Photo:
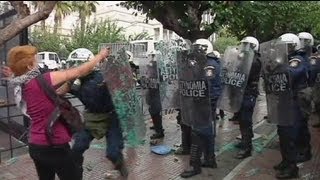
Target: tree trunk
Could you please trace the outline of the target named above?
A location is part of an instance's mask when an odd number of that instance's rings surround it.
[[[83,11],[80,11],[79,14],[80,21],[80,25],[81,31],[84,31],[85,30],[86,22],[86,17]]]
[[[45,32],[46,30],[45,20],[42,20],[41,23],[41,31]]]
[[[21,18],[16,19],[3,29],[0,30],[0,35],[1,33],[0,40],[0,46],[2,45],[6,42],[14,37],[18,34],[23,30],[31,25],[47,18],[49,18],[48,17],[54,8],[57,2],[58,1],[45,1],[45,6],[34,14],[28,15],[26,17],[19,19]],[[19,10],[21,9],[14,9],[19,13],[17,14],[21,14]]]
[[[54,19],[54,26],[53,33],[56,34],[57,34],[57,31],[60,24],[61,18],[58,14],[55,14]]]

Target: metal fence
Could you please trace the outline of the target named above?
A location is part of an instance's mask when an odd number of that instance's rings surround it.
[[[15,106],[13,98],[13,89],[7,85],[7,82],[4,77],[0,76],[1,81],[0,88],[0,97],[1,101],[0,106],[0,163],[3,156],[12,158],[16,154],[18,154],[21,148],[26,146],[28,121],[20,112]],[[24,45],[28,43],[28,32],[27,27],[19,34],[4,44],[0,46],[0,59],[1,65],[7,64],[7,52],[13,47],[20,45]],[[10,10],[0,15],[0,29],[4,28],[12,22],[17,16],[17,12],[14,10]]]

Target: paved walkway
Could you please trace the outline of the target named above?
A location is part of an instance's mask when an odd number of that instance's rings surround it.
[[[236,138],[239,134],[239,127],[228,120],[230,114],[226,117],[224,121],[221,120],[217,122],[216,152],[218,167],[217,169],[203,169],[202,175],[198,175],[189,179],[199,180],[208,179],[212,180],[233,179],[274,179],[273,165],[279,162],[280,158],[279,148],[277,144],[277,137],[275,131],[275,126],[269,124],[262,118],[266,113],[265,101],[260,98],[255,109],[254,120],[254,131],[262,136],[254,142],[254,150],[253,156],[244,160],[239,160],[234,158],[238,150],[233,146],[237,142]],[[188,164],[189,156],[176,156],[172,153],[164,156],[153,154],[150,149],[149,141],[149,137],[152,132],[148,130],[146,144],[136,149],[126,148],[124,151],[129,169],[129,180],[156,180],[183,179],[178,176]],[[89,150],[85,152],[84,173],[84,180],[101,180],[108,176],[113,179],[121,179],[117,173],[112,171],[112,165],[105,157],[105,139],[98,141],[93,141]],[[33,163],[28,154],[26,154],[4,161],[0,165],[0,180],[36,180],[37,178],[35,169]],[[319,174],[320,165],[318,160],[319,158],[319,143],[320,131],[312,129],[313,160],[299,165],[301,168],[300,175],[302,179],[320,179]],[[164,121],[165,133],[166,137],[159,144],[165,144],[175,149],[180,142],[180,128],[176,123],[175,114],[167,116]],[[151,126],[151,123],[148,119],[147,126]]]

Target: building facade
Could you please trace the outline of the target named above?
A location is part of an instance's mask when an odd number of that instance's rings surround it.
[[[100,1],[96,8],[97,8],[96,13],[94,13],[88,18],[89,22],[104,20],[108,19],[116,23],[118,27],[123,27],[125,36],[128,37],[131,35],[138,34],[146,31],[153,40],[164,40],[180,38],[174,32],[163,28],[162,24],[155,20],[149,20],[147,24],[145,21],[147,16],[139,14],[137,16],[133,15],[134,10],[129,10],[123,7],[116,5],[123,1]],[[76,25],[80,24],[78,13],[72,13],[64,18],[61,26],[58,30],[59,33],[66,36],[70,36],[72,31],[76,26]],[[46,27],[49,31],[53,29],[54,22],[54,18],[55,10],[50,15],[45,21]],[[31,27],[32,30],[37,27],[40,27],[41,22],[38,22]],[[31,7],[31,11],[35,12],[35,9]]]

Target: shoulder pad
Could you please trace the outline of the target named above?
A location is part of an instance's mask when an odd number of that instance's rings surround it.
[[[214,77],[215,75],[215,67],[210,65],[209,65],[204,68],[207,78],[208,77]]]
[[[215,67],[211,65],[209,65],[204,68],[205,70],[208,69],[215,69]]]
[[[81,85],[81,80],[80,79],[77,79],[72,83],[76,85]]]
[[[293,68],[298,67],[299,63],[300,65],[301,60],[297,58],[294,58],[289,60],[289,66],[291,67],[295,67]]]
[[[315,65],[316,63],[317,57],[315,56],[311,56],[309,57],[310,63],[311,65]]]

